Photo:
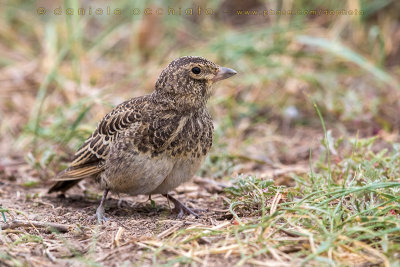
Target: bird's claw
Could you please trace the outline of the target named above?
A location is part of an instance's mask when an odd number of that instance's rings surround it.
[[[178,214],[177,215],[178,219],[182,218],[184,213],[195,216],[197,218],[201,217],[181,202],[170,195],[168,194],[167,193],[166,197],[173,202],[174,206],[173,212]]]
[[[106,189],[103,194],[103,196],[101,200],[100,204],[96,211],[96,214],[90,217],[91,220],[96,220],[97,218],[97,223],[100,224],[101,224],[109,220],[105,215],[104,204],[105,201],[109,190],[107,189]]]
[[[182,218],[184,213],[195,216],[197,218],[201,217],[200,216],[189,208],[184,205],[181,206],[177,205],[179,206],[175,206],[173,210],[174,213],[177,213],[177,218],[181,219]]]
[[[90,220],[95,221],[97,221],[98,224],[102,224],[107,221],[109,220],[105,215],[105,211],[99,207],[96,211],[96,214],[90,217]]]

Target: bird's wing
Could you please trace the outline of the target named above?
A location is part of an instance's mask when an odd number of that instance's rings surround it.
[[[142,110],[146,104],[146,100],[144,96],[138,98],[134,98],[119,105],[112,111],[104,117],[90,137],[88,138],[75,154],[70,166],[65,170],[57,175],[55,179],[57,181],[76,180],[99,174],[104,168],[104,161],[108,158],[111,146],[112,143],[129,127],[136,123],[140,123],[142,116]]]

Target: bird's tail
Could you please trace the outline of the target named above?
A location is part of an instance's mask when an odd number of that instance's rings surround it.
[[[83,179],[79,179],[77,180],[73,180],[59,181],[54,184],[48,191],[48,193],[57,192],[59,191],[64,192],[68,190],[72,187],[74,186],[82,180]]]
[[[57,181],[48,191],[50,193],[59,191],[64,192],[66,191],[78,183],[83,179],[89,177],[97,176],[103,169],[102,167],[99,167],[97,163],[95,164],[88,164],[83,166],[71,167],[68,168],[57,175],[54,180]]]

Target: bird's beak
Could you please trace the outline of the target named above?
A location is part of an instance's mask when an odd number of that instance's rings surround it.
[[[224,67],[220,67],[218,72],[216,76],[212,79],[214,83],[220,80],[226,79],[238,73],[234,70],[229,68]]]

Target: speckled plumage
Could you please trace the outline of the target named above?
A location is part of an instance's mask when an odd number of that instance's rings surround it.
[[[212,144],[213,125],[211,117],[206,107],[206,103],[211,94],[212,85],[218,80],[225,79],[237,73],[232,70],[220,67],[214,63],[200,57],[183,57],[173,61],[163,70],[158,79],[152,94],[131,99],[117,106],[101,120],[96,129],[76,153],[70,166],[56,177],[57,182],[48,192],[66,191],[82,179],[88,177],[95,178],[105,190],[118,193],[127,193],[132,195],[145,194],[162,194],[167,195],[169,191],[191,178],[200,167]],[[193,68],[199,68],[201,72],[197,75]]]

